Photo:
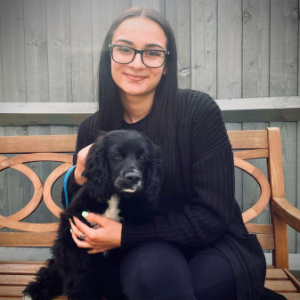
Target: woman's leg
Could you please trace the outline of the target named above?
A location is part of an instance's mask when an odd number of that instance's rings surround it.
[[[192,275],[195,294],[197,300],[236,300],[236,295],[235,278],[230,264],[226,257],[217,249],[211,246],[207,246],[199,250],[193,252],[186,256],[187,261]]]
[[[194,293],[193,282],[188,264],[182,252],[174,246],[164,242],[146,242],[136,247],[124,256],[120,268],[120,279],[123,290],[129,300],[148,300],[153,299],[160,300],[196,300]]]

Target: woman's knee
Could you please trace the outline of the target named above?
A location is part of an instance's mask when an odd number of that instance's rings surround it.
[[[140,299],[152,297],[159,295],[166,295],[171,292],[176,293],[193,291],[192,279],[188,265],[184,256],[179,249],[172,245],[164,242],[147,242],[137,246],[124,256],[120,268],[120,278],[123,289],[126,295],[131,299]],[[174,292],[174,286],[178,290]]]

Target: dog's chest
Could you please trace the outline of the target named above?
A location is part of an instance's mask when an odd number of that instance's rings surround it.
[[[104,213],[103,216],[107,217],[108,218],[112,219],[116,221],[120,221],[120,215],[119,217],[120,212],[119,205],[120,200],[118,196],[114,194],[108,202],[108,207]]]
[[[120,213],[119,204],[120,200],[118,196],[117,195],[113,195],[109,201],[107,202],[108,206],[104,213],[98,215],[101,215],[107,218],[109,218],[116,221],[120,221],[122,219],[119,215]],[[91,222],[89,222],[92,227],[95,228],[99,228],[99,225],[95,223]]]

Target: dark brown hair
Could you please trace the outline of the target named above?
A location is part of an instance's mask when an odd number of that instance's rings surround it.
[[[149,124],[147,135],[153,142],[161,147],[162,151],[164,175],[168,177],[175,173],[176,159],[176,109],[178,88],[177,69],[177,54],[175,38],[172,28],[166,18],[157,11],[151,8],[138,8],[134,7],[127,10],[114,21],[108,31],[104,40],[100,58],[99,71],[99,122],[101,130],[108,131],[122,128],[123,109],[120,100],[117,86],[113,80],[111,74],[111,62],[110,51],[108,46],[112,41],[113,34],[118,26],[126,19],[137,17],[147,18],[157,23],[163,30],[167,38],[167,49],[170,53],[167,58],[166,63],[167,74],[162,76],[161,80],[156,88]]]

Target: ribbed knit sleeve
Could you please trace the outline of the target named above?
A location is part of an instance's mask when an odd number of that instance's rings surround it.
[[[191,177],[190,183],[193,195],[188,204],[184,205],[181,211],[170,212],[167,216],[156,216],[151,223],[136,226],[123,224],[121,242],[121,247],[128,248],[145,241],[160,240],[172,243],[178,245],[199,246],[213,242],[225,232],[232,216],[234,204],[234,173],[233,156],[227,133],[219,107],[207,94],[202,94],[201,98],[186,104],[191,107],[183,111],[181,116],[183,125],[188,122],[191,126],[180,126],[179,131],[179,149],[182,164],[191,164],[182,170],[190,170],[191,174],[182,174],[187,178]],[[189,151],[184,151],[187,147]]]

